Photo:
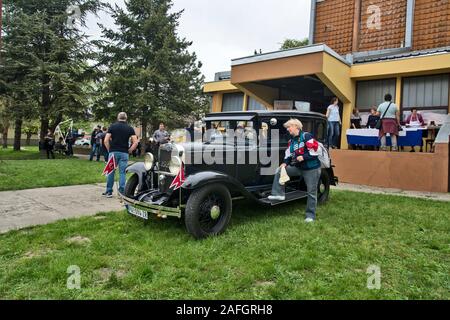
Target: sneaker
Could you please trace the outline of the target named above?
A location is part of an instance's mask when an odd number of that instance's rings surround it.
[[[311,223],[315,221],[314,219],[310,218],[306,218],[305,221],[307,223]]]
[[[285,200],[285,196],[274,196],[272,195],[267,198],[270,200],[274,200],[283,201]]]
[[[101,194],[103,195],[101,196],[105,196],[107,198],[112,198],[113,197],[112,193],[105,192]]]
[[[379,149],[382,151],[387,151],[387,147],[385,146],[383,146]]]
[[[392,147],[392,151],[395,151],[393,152],[398,151],[398,148],[396,147]]]

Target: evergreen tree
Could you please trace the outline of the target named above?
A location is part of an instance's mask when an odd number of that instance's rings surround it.
[[[144,145],[146,142],[146,133],[157,126],[158,122],[163,121],[170,126],[186,125],[186,118],[193,118],[204,112],[207,108],[207,100],[202,94],[202,86],[204,79],[200,71],[201,65],[195,54],[188,51],[192,42],[180,38],[177,33],[178,21],[183,12],[170,12],[172,5],[172,0],[128,0],[126,4],[126,10],[116,6],[109,6],[117,27],[118,31],[111,30],[101,25],[106,41],[98,42],[101,52],[101,56],[99,60],[105,71],[99,89],[103,94],[101,100],[97,103],[95,111],[98,116],[114,120],[118,112],[123,111],[127,112],[130,120],[142,125],[144,136]]]
[[[48,128],[54,129],[59,122],[65,117],[74,117],[84,115],[89,102],[89,95],[90,89],[87,83],[96,74],[94,69],[88,65],[88,61],[93,58],[93,51],[86,37],[80,30],[87,13],[97,11],[100,6],[99,0],[4,0],[4,35],[2,60],[3,66],[0,71],[1,94],[8,97],[17,122],[24,114],[29,115],[29,111],[26,107],[36,105],[40,120],[40,137],[42,142]],[[80,19],[80,24],[71,23],[74,18]],[[77,11],[71,12],[68,8],[77,6]]]
[[[306,38],[302,40],[292,39],[285,39],[280,48],[280,50],[283,50],[296,48],[306,46],[309,44],[309,40],[310,39]]]

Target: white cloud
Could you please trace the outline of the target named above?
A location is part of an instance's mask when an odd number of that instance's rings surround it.
[[[203,64],[202,71],[206,77],[206,81],[213,81],[215,72],[230,70],[231,59],[252,55],[255,49],[265,52],[278,50],[282,41],[287,38],[302,39],[308,37],[309,31],[310,7],[310,0],[229,0],[225,1],[217,0],[174,0],[174,11],[184,10],[178,31],[179,35],[193,42],[191,51],[195,51],[199,59]],[[112,28],[114,21],[103,12],[99,19],[93,16],[89,18],[87,33],[98,38],[101,33],[95,23],[100,22]],[[123,0],[116,0],[113,2],[123,5]]]

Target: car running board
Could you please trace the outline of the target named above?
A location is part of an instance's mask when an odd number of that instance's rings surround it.
[[[278,200],[270,200],[267,198],[258,199],[261,203],[273,206],[293,201],[307,197],[307,192],[305,191],[293,191],[291,192],[287,192],[285,196],[285,200],[282,201]]]

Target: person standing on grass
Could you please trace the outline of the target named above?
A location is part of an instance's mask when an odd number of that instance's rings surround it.
[[[389,133],[391,137],[392,151],[398,151],[397,142],[397,138],[399,134],[400,116],[399,109],[396,104],[392,102],[392,94],[386,94],[384,99],[385,101],[384,103],[380,104],[377,110],[377,113],[381,118],[382,125],[379,131],[379,135],[381,142],[381,146],[380,151],[387,151],[386,134]]]
[[[127,124],[127,114],[124,112],[119,112],[117,119],[119,121],[111,125],[104,139],[104,144],[109,153],[109,159],[113,154],[116,163],[119,169],[119,192],[123,195],[126,181],[126,174],[125,170],[128,164],[129,156],[137,147],[138,143],[137,137],[133,128]],[[112,173],[108,175],[107,180],[106,192],[102,194],[108,198],[112,197],[115,174],[115,170]],[[131,138],[132,144],[130,148],[128,147],[130,138]]]
[[[90,154],[89,161],[92,161],[95,154],[98,158],[99,156],[99,147],[96,142],[96,136],[99,132],[101,128],[101,127],[99,124],[93,131],[91,134],[91,141],[90,139],[91,146],[91,150]]]
[[[299,119],[292,119],[283,124],[291,136],[288,145],[287,155],[279,168],[278,168],[274,177],[271,195],[267,198],[272,201],[285,201],[285,187],[280,184],[280,177],[283,168],[289,177],[302,177],[305,182],[307,189],[307,196],[306,217],[305,222],[309,223],[314,222],[316,218],[317,196],[317,188],[321,174],[321,164],[317,152],[319,146],[317,141],[313,138],[312,134],[303,131],[303,125]]]
[[[50,159],[50,158],[55,159],[55,156],[53,151],[55,143],[55,141],[53,133],[49,128],[46,137],[45,135],[44,142],[44,147],[46,151],[47,155],[47,158]]]
[[[331,104],[328,106],[326,116],[328,119],[328,147],[333,149],[337,148],[339,136],[340,136],[340,132],[341,120],[339,110],[339,104],[338,106],[339,101],[337,97],[335,97],[331,100]]]
[[[161,145],[168,143],[170,140],[170,136],[169,132],[165,130],[165,126],[164,123],[160,123],[159,128],[159,129],[155,131],[153,135],[153,139],[155,140],[158,145],[158,147]]]
[[[103,127],[102,130],[103,131],[99,134],[98,135],[100,139],[100,143],[101,145],[100,149],[101,153],[104,157],[104,161],[107,162],[108,156],[108,150],[106,149],[104,141],[105,141],[106,134],[108,129],[105,127]]]

